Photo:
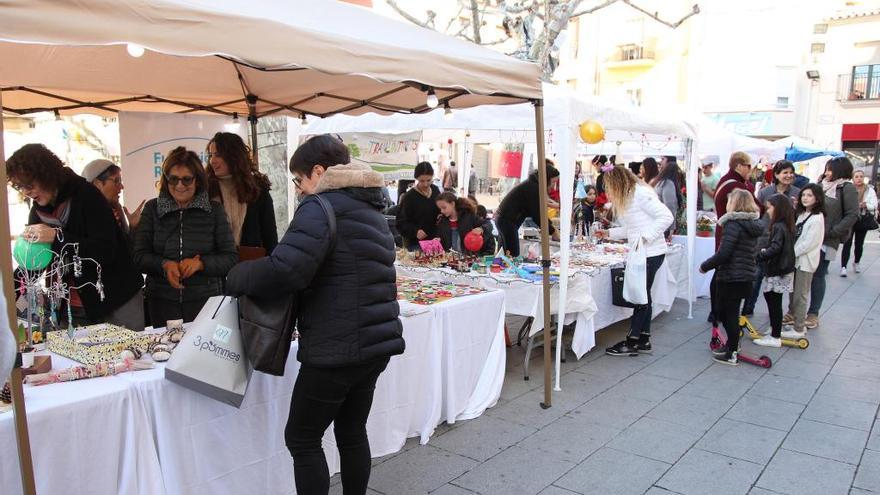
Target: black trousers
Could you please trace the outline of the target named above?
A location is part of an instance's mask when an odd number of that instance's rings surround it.
[[[321,443],[324,432],[334,422],[334,433],[341,460],[341,478],[344,495],[360,495],[366,493],[371,469],[371,457],[366,428],[366,423],[372,404],[377,379],[389,362],[389,357],[360,365],[335,368],[321,368],[305,365],[301,366],[294,388],[289,418],[285,430],[285,442],[293,457],[296,489],[298,494],[325,495],[329,490],[329,471]]]
[[[770,318],[771,328],[771,335],[775,338],[780,338],[782,329],[783,309],[783,294],[770,291],[772,292],[764,292],[764,297],[767,304]]]
[[[516,257],[520,255],[519,228],[521,226],[500,217],[495,219],[496,226],[500,234],[503,248],[505,251],[509,252],[512,257]]]
[[[841,266],[846,267],[849,261],[850,255],[853,245],[853,239],[855,239],[855,249],[854,247],[855,255],[854,262],[859,263],[862,257],[865,239],[868,231],[864,231],[854,230],[853,233],[843,245],[841,252]]]
[[[168,320],[182,319],[186,322],[190,322],[194,320],[208,299],[182,302],[165,300],[156,298],[149,298],[147,306],[147,310],[149,314],[149,321],[153,328],[161,328],[166,326]]]
[[[644,305],[639,305],[633,308],[633,314],[631,318],[631,328],[628,337],[631,339],[638,339],[643,338],[646,340],[650,338],[651,320],[653,311],[651,290],[656,273],[665,259],[665,255],[658,255],[647,258],[647,288],[648,302]]]
[[[716,321],[722,324],[727,335],[727,345],[728,353],[739,350],[740,332],[739,321],[743,300],[749,297],[752,290],[752,282],[720,282],[713,279],[711,287],[711,303]]]

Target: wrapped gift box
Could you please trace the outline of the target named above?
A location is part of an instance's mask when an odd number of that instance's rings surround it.
[[[115,361],[121,351],[133,346],[145,350],[153,337],[148,334],[132,331],[122,327],[108,324],[98,324],[77,329],[72,340],[68,338],[66,331],[48,332],[47,343],[49,351],[85,364],[93,365],[101,362]]]

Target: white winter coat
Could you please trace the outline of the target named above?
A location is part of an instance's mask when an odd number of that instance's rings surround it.
[[[825,231],[824,217],[821,213],[810,216],[810,213],[804,212],[797,217],[796,224],[803,224],[800,236],[795,240],[794,250],[796,259],[795,266],[797,270],[812,273],[817,270],[820,258],[820,254]]]
[[[640,236],[645,242],[646,256],[650,257],[666,254],[667,248],[664,233],[672,224],[674,219],[672,214],[666,206],[662,203],[653,189],[640,182],[635,189],[634,195],[623,214],[617,213],[616,220],[622,226],[609,229],[610,238],[616,240],[628,240],[631,244]]]

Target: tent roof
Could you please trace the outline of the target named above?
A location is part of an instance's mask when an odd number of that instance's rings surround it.
[[[67,112],[133,110],[168,111],[201,111],[248,114],[246,94],[257,95],[255,110],[258,116],[276,113],[325,116],[340,113],[358,114],[370,110],[382,113],[426,111],[426,89],[433,87],[441,101],[448,100],[453,109],[489,103],[515,103],[541,98],[540,67],[424,28],[389,19],[362,8],[333,0],[218,2],[210,0],[0,0],[0,84],[5,108],[19,114],[57,108]],[[141,58],[127,55],[126,43],[136,43],[148,49]]]

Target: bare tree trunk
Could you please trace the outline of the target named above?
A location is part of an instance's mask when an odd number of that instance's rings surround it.
[[[473,41],[478,44],[482,43],[481,33],[481,29],[480,8],[477,0],[470,0],[471,18],[472,27],[473,35]]]
[[[543,79],[548,81],[551,77],[553,72],[550,63],[550,56],[553,45],[561,32],[567,27],[568,21],[574,11],[580,4],[582,0],[574,0],[567,2],[560,2],[554,6],[547,0],[544,23],[544,29],[537,38],[529,51],[528,58],[536,62],[542,67]]]

